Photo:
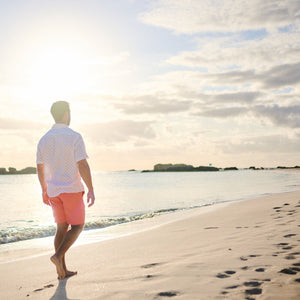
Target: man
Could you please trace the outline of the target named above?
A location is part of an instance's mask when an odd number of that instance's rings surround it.
[[[67,269],[65,261],[65,254],[75,241],[83,229],[85,220],[85,208],[83,200],[84,188],[81,178],[88,188],[87,201],[89,207],[93,205],[95,200],[90,169],[89,165],[86,159],[88,158],[83,140],[80,134],[74,131],[68,127],[70,123],[70,112],[69,103],[65,101],[54,102],[51,108],[51,113],[55,121],[53,127],[43,136],[39,142],[37,150],[37,172],[42,191],[43,202],[52,207],[54,219],[57,224],[57,228],[54,241],[55,253],[51,258],[52,263],[56,266],[59,279],[63,279],[78,274]],[[69,224],[71,227],[69,231]]]

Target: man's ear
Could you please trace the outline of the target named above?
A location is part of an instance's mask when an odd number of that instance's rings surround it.
[[[63,122],[66,123],[69,117],[68,115],[68,111],[66,111],[63,116],[62,119]]]

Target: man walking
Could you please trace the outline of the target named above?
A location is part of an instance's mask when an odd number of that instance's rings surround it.
[[[53,126],[41,139],[38,144],[37,153],[37,172],[42,191],[43,202],[52,207],[54,219],[57,224],[57,228],[54,241],[55,253],[51,258],[52,263],[56,266],[59,279],[63,279],[78,274],[67,269],[65,261],[65,254],[75,241],[83,229],[85,220],[85,206],[83,201],[84,187],[81,180],[82,178],[88,189],[87,198],[88,207],[92,206],[95,200],[90,169],[89,165],[86,159],[88,158],[83,140],[80,134],[69,128],[70,120],[70,110],[69,103],[65,101],[54,102],[51,108],[51,113],[55,121]]]

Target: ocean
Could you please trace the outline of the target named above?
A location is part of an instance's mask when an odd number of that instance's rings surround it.
[[[213,206],[218,203],[234,202],[271,194],[300,190],[300,170],[249,170],[206,172],[157,172],[143,173],[138,171],[130,172],[123,171],[117,172],[93,172],[93,177],[96,199],[95,206],[86,209],[86,222],[85,231],[94,230],[153,217],[163,214],[170,214],[175,211],[186,210],[207,206]],[[40,238],[54,235],[55,231],[51,208],[43,204],[37,175],[1,175],[0,180],[1,202],[0,227],[0,251],[2,246],[20,241]]]

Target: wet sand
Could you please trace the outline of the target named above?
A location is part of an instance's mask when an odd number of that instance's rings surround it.
[[[184,218],[153,229],[126,236],[71,248],[66,258],[69,269],[78,271],[78,275],[62,280],[57,280],[55,269],[48,254],[23,260],[0,264],[0,299],[150,299],[281,299],[300,299],[300,192],[292,192],[235,203],[203,214],[199,208],[199,216],[192,212]]]

